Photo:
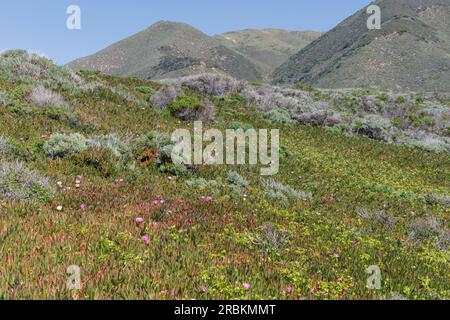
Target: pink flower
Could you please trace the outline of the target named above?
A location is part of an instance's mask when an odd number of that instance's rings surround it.
[[[252,286],[248,283],[243,283],[243,287],[245,290],[249,290],[251,287]]]
[[[85,204],[81,204],[80,206],[80,210],[81,208],[82,210],[86,208],[86,205]]]
[[[152,244],[151,243],[151,242],[148,236],[146,235],[142,237],[141,240],[143,241],[148,245]]]
[[[351,242],[352,246],[352,247],[356,247],[356,241],[354,240]]]
[[[77,181],[79,181],[83,180],[83,176],[79,175],[77,175],[76,178]]]
[[[135,222],[138,224],[140,224],[144,222],[144,219],[141,217],[139,217],[135,219]]]
[[[208,289],[206,286],[201,286],[199,289],[200,292],[202,293],[206,293]]]
[[[162,199],[158,202],[162,205],[165,204],[165,200],[163,199]]]
[[[205,202],[211,202],[213,201],[213,197],[209,196],[202,196],[201,199]]]
[[[290,286],[287,286],[285,290],[287,294],[292,294],[293,290],[293,287],[289,285]]]

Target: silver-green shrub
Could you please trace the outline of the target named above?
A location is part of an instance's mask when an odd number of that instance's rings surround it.
[[[35,171],[28,169],[22,162],[11,162],[5,161],[1,163],[0,170],[0,200],[4,201],[17,200],[28,201],[32,200],[47,201],[51,199],[54,191],[48,179],[40,175]]]
[[[49,157],[53,159],[66,157],[66,156],[78,154],[87,151],[90,147],[90,141],[82,135],[77,133],[66,135],[57,133],[51,135],[48,141],[43,146],[44,151]]]

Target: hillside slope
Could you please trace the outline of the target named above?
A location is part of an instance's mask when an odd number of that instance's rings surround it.
[[[237,78],[256,81],[261,79],[261,74],[257,67],[254,63],[239,53],[222,45],[212,38],[205,34],[186,24],[165,21],[161,21],[153,25],[146,30],[116,43],[94,55],[79,59],[69,64],[72,69],[82,69],[97,70],[111,75],[126,76],[135,76],[147,79],[153,79],[168,78],[207,72],[218,72],[227,74]]]
[[[205,75],[156,83],[136,78],[114,77],[91,71],[77,72],[55,65],[47,59],[24,51],[8,51],[0,54],[0,245],[0,299],[202,300],[244,299],[249,300],[282,299],[290,300],[449,299],[450,189],[450,130],[445,130],[449,120],[449,97],[444,95],[395,94],[374,91],[302,90],[258,85],[214,75]],[[204,129],[280,129],[280,173],[271,177],[260,177],[260,166],[208,165],[188,166],[173,164],[170,156],[173,145],[170,136],[176,129],[185,129],[194,134],[194,119],[203,119]],[[368,266],[379,266],[383,280],[381,290],[367,290]],[[79,266],[82,275],[79,291],[66,286],[71,266]],[[410,134],[414,143],[397,140]]]
[[[257,62],[263,69],[265,74],[269,75],[278,67],[283,63],[291,56],[320,36],[322,32],[304,31],[291,31],[279,29],[248,29],[216,35],[214,38],[224,45],[237,51]]]
[[[376,87],[409,90],[448,90],[450,83],[450,0],[380,0],[375,2],[382,9],[382,30],[367,30],[366,23],[368,17],[364,8],[293,56],[274,72],[274,83],[306,83],[328,88],[359,87],[375,86]]]

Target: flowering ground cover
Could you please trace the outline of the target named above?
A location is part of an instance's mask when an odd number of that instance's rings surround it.
[[[409,93],[402,99],[389,93],[369,94],[378,97],[373,106],[389,124],[381,129],[367,122],[353,123],[347,115],[363,101],[360,93],[332,93],[305,89],[279,93],[277,87],[261,92],[258,84],[244,84],[211,78],[215,81],[184,79],[167,83],[155,83],[132,78],[117,78],[86,71],[77,73],[55,65],[46,59],[20,51],[2,53],[0,66],[0,298],[9,299],[392,299],[449,299],[449,254],[450,158],[446,133],[448,98]],[[280,173],[274,177],[262,178],[258,166],[181,166],[170,163],[170,133],[179,128],[192,128],[193,118],[205,119],[205,126],[222,129],[233,127],[252,128],[279,128],[281,143]],[[81,290],[67,289],[67,268],[74,265],[81,269]],[[370,266],[380,268],[381,284],[380,290],[367,288]],[[308,110],[331,98],[329,108],[342,112]],[[195,100],[198,107],[179,109],[185,100]],[[367,114],[352,111],[357,118],[368,119]],[[287,94],[298,97],[286,103]],[[304,100],[312,103],[297,107]]]

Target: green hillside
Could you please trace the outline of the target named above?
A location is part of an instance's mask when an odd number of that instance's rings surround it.
[[[307,31],[292,31],[277,29],[248,29],[244,30],[229,32],[215,36],[216,39],[225,46],[233,49],[256,62],[264,71],[267,81],[270,82],[270,76],[275,69],[288,60],[288,58],[302,49],[322,34],[321,32]]]
[[[435,299],[448,299],[450,181],[449,96],[444,94],[425,95],[413,92],[396,93],[368,90],[320,90],[310,87],[283,88],[255,85],[216,75],[204,75],[157,83],[135,78],[120,78],[91,71],[73,72],[46,59],[23,51],[8,51],[0,55],[0,279],[0,298],[7,299]],[[178,128],[193,129],[192,120],[203,119],[205,128],[279,128],[281,141],[280,173],[270,178],[260,177],[259,166],[183,166],[170,163],[171,133]],[[66,289],[67,268],[73,264],[81,268],[82,290],[70,291]],[[382,290],[370,290],[366,287],[369,276],[366,272],[370,266],[378,266],[382,276]]]

